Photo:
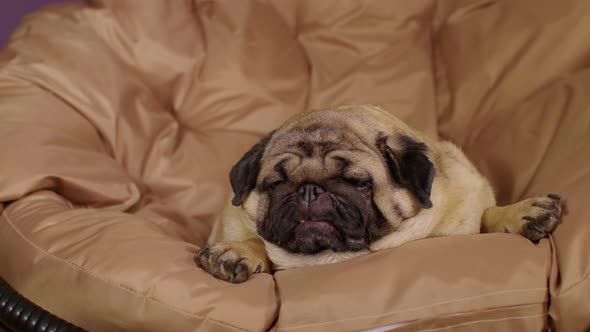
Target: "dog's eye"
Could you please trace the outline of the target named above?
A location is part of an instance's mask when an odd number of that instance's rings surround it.
[[[277,181],[272,181],[266,182],[261,185],[260,191],[264,192],[271,191],[274,189],[284,181],[282,180],[275,180]]]
[[[345,181],[349,184],[353,186],[358,190],[367,190],[372,188],[372,183],[371,179],[351,178],[344,178]]]

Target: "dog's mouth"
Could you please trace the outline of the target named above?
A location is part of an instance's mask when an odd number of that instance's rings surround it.
[[[329,219],[319,218],[309,218],[305,219],[300,219],[299,222],[300,226],[303,226],[304,224],[308,226],[310,225],[314,226],[327,224],[333,227],[331,222]],[[313,224],[316,223],[318,224]]]
[[[299,225],[295,228],[295,233],[306,233],[311,232],[319,234],[328,235],[332,235],[337,233],[336,228],[329,220],[321,219],[313,220],[315,219],[306,219],[308,220],[302,219],[304,220],[300,220]]]
[[[337,228],[331,220],[319,218],[310,218],[308,219],[300,219],[298,224],[295,228],[292,240],[288,244],[289,249],[294,252],[306,254],[313,254],[324,250],[343,251],[350,251],[367,249],[367,242],[365,238],[358,238],[345,235]]]

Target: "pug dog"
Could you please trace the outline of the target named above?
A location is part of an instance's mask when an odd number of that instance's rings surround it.
[[[456,145],[445,141],[435,141],[408,126],[393,115],[375,106],[354,105],[318,110],[297,114],[250,149],[231,170],[230,179],[233,196],[214,225],[207,245],[198,252],[196,259],[204,269],[216,278],[235,283],[245,282],[252,274],[306,266],[339,262],[372,252],[393,248],[413,240],[450,235],[496,232],[519,234],[535,242],[551,233],[560,221],[562,206],[560,196],[553,194],[531,198],[507,206],[497,207],[492,187]]]

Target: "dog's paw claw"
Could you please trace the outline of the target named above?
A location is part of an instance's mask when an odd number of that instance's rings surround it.
[[[523,207],[521,219],[522,223],[521,227],[520,234],[530,240],[536,242],[543,238],[547,237],[556,227],[561,221],[562,205],[561,196],[554,194],[549,194],[527,200],[528,206]]]
[[[240,251],[232,247],[231,244],[223,243],[215,243],[204,247],[197,252],[196,259],[205,270],[215,277],[222,280],[234,283],[240,283],[249,279],[252,274],[261,272],[262,267],[259,262],[240,254]]]

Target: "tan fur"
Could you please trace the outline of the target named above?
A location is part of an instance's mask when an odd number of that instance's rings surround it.
[[[506,207],[497,207],[492,189],[488,182],[477,170],[458,147],[449,142],[436,142],[413,130],[392,115],[374,106],[362,105],[358,106],[346,106],[296,115],[277,130],[266,148],[258,181],[273,177],[273,167],[280,158],[286,159],[290,178],[311,181],[332,171],[331,158],[341,156],[354,161],[353,172],[368,173],[374,181],[374,201],[394,231],[372,243],[367,251],[337,253],[328,250],[312,255],[294,254],[261,239],[256,232],[256,221],[267,213],[268,199],[254,188],[242,206],[236,207],[228,204],[209,238],[209,247],[217,250],[231,248],[235,255],[226,258],[234,260],[245,257],[256,264],[247,265],[253,274],[258,263],[265,266],[264,271],[269,271],[264,262],[272,261],[272,270],[276,270],[338,262],[376,251],[392,248],[411,241],[430,237],[487,232],[501,232],[522,233],[529,223],[538,222],[542,216],[551,215],[551,220],[542,222],[545,234],[553,230],[560,214],[559,201],[545,196],[523,201]],[[434,165],[436,171],[430,198],[434,207],[427,209],[420,208],[407,190],[393,184],[381,157],[375,153],[375,142],[379,133],[389,134],[387,145],[393,149],[397,147],[396,135],[405,135],[428,146],[428,158]],[[299,148],[291,144],[301,140],[301,135],[305,135],[305,141],[311,143],[307,148],[315,158],[301,160]],[[328,131],[317,130],[306,132],[301,128],[317,127],[319,122],[336,126],[346,126],[346,130]],[[207,263],[206,269],[216,276],[222,274],[223,258],[216,265]],[[321,163],[315,156],[321,156],[322,145],[328,142],[333,150],[325,154]],[[237,244],[242,241],[249,241],[248,250]],[[346,149],[353,145],[355,150]]]
[[[541,196],[524,200],[508,206],[490,208],[485,211],[482,220],[482,232],[501,232],[521,234],[532,240],[537,241],[552,231],[560,223],[560,219],[562,212],[562,202],[547,196]]]

